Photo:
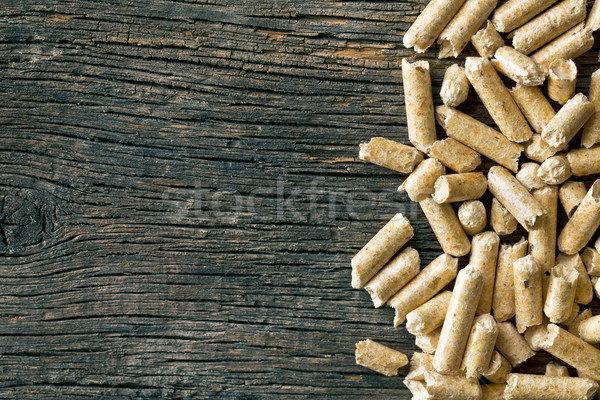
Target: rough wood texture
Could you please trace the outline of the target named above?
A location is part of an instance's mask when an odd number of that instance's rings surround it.
[[[393,329],[393,309],[374,310],[367,292],[350,289],[350,259],[395,212],[402,211],[413,223],[416,235],[408,244],[420,251],[424,266],[441,252],[417,204],[395,191],[403,178],[392,172],[357,161],[358,144],[376,135],[407,143],[400,65],[401,58],[417,56],[401,46],[402,35],[427,1],[290,2],[285,0],[146,1],[116,0],[4,0],[0,12],[0,207],[0,399],[190,399],[329,398],[348,399],[411,398],[400,377],[385,378],[354,364],[354,343],[369,338],[411,354],[416,348],[404,328]],[[436,105],[445,66],[455,61],[436,62],[437,47],[420,57],[431,61]],[[598,54],[597,47],[579,61],[579,89],[586,88]],[[491,121],[473,93],[461,108],[485,122]],[[469,44],[465,54],[476,54]],[[543,359],[536,368],[543,373]]]

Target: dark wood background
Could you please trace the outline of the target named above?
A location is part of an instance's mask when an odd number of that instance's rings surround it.
[[[400,65],[402,57],[417,57],[401,45],[402,35],[426,2],[374,1],[199,0],[195,1],[63,0],[2,0],[0,16],[0,399],[190,399],[329,398],[348,399],[411,398],[400,377],[385,378],[354,364],[354,343],[369,337],[411,354],[416,348],[404,328],[392,328],[393,309],[374,309],[366,292],[350,289],[350,259],[395,212],[401,211],[411,220],[416,234],[409,244],[419,250],[425,265],[441,252],[418,206],[394,191],[404,178],[392,172],[357,161],[358,144],[378,135],[407,143]],[[597,67],[597,47],[580,60],[580,88],[587,94],[588,77]],[[419,56],[432,62],[436,101],[443,72],[453,61],[436,62],[437,50]],[[490,119],[473,93],[464,109],[488,123]]]

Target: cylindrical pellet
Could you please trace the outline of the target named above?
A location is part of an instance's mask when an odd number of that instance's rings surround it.
[[[469,172],[471,173],[453,174],[440,176],[435,182],[434,187],[433,199],[439,203],[462,202],[462,201],[478,199],[484,194],[487,189],[487,181],[484,174],[480,172]]]
[[[567,325],[568,332],[574,335],[578,336],[579,334],[579,326],[581,322],[592,317],[592,310],[590,309],[586,309],[581,311],[569,324],[565,324]]]
[[[466,0],[466,1],[455,16],[448,24],[441,33],[437,42],[440,44],[439,58],[457,57],[468,43],[472,35],[476,33],[477,31],[492,12],[496,6],[498,0]]]
[[[457,110],[447,106],[438,106],[436,109],[436,118],[449,136],[511,170],[516,172],[518,168],[518,160],[523,150],[523,146],[512,142],[495,130],[467,115]]]
[[[505,389],[504,400],[589,400],[594,397],[598,389],[598,384],[591,379],[571,377],[553,377],[542,375],[521,374],[511,373],[507,379],[507,385]]]
[[[403,38],[403,43],[406,48],[414,48],[417,53],[422,53],[431,46],[448,23],[458,11],[463,4],[465,0],[431,0],[407,31]]]
[[[478,400],[482,398],[482,392],[478,380],[467,379],[461,376],[448,376],[433,372],[425,372],[425,378],[427,391],[432,398],[462,400]]]
[[[577,287],[575,297],[575,302],[579,304],[587,304],[593,299],[593,290],[591,282],[581,258],[579,254],[569,255],[561,253],[557,256],[556,265],[572,266],[577,270],[578,274]]]
[[[420,260],[419,253],[413,248],[407,247],[386,265],[364,286],[365,290],[369,293],[376,308],[380,307],[399,290],[403,287],[414,277],[420,272]]]
[[[521,85],[517,84],[510,92],[519,108],[535,132],[539,134],[543,131],[543,129],[556,114],[552,106],[538,87]],[[532,139],[537,135],[533,134]]]
[[[502,322],[511,318],[515,315],[514,282],[513,265],[515,261],[523,257],[527,254],[528,242],[522,237],[521,240],[513,245],[501,244],[499,252],[496,273],[495,285],[493,292],[493,303],[494,317],[498,322]]]
[[[568,181],[561,185],[559,192],[559,198],[564,209],[569,219],[573,214],[587,193],[587,190],[582,182]]]
[[[482,291],[483,285],[483,278],[480,270],[477,269],[473,266],[469,265],[458,273],[453,293],[443,326],[438,345],[434,359],[434,368],[441,373],[459,372],[468,336]]]
[[[530,255],[522,258],[516,261],[513,266],[515,293],[515,318],[518,331],[523,334],[527,327],[534,326],[542,323],[543,310],[542,295],[542,268],[534,257]]]
[[[408,359],[405,354],[378,343],[369,339],[356,343],[355,359],[357,364],[375,371],[387,376],[392,376],[397,375],[399,368],[408,364]]]
[[[508,322],[497,323],[498,331],[498,336],[496,346],[499,352],[510,362],[513,368],[535,355],[535,353],[529,346],[529,345],[519,333],[513,324]]]
[[[556,155],[543,162],[538,170],[538,178],[546,184],[551,185],[557,185],[563,183],[572,176],[572,172],[567,157],[563,155]]]
[[[467,379],[478,379],[488,367],[490,363],[498,334],[497,324],[493,317],[489,314],[483,314],[474,319],[465,350],[461,368],[465,372]]]
[[[413,380],[405,378],[403,382],[412,394],[413,395],[412,399],[419,400],[427,400],[432,399],[428,392],[424,380],[424,374],[423,376],[423,380]]]
[[[516,175],[517,180],[530,191],[542,188],[547,185],[537,176],[539,165],[535,163],[530,162],[522,164],[519,170]]]
[[[545,71],[535,62],[531,58],[509,46],[505,46],[498,49],[495,54],[495,58],[490,61],[495,69],[519,84],[529,86],[534,86],[541,85],[545,79]]]
[[[600,1],[595,0],[586,22],[586,27],[594,31],[600,29]]]
[[[499,235],[507,235],[512,234],[516,230],[518,225],[517,221],[514,217],[497,199],[493,198],[492,201],[490,223],[495,232]]]
[[[488,173],[488,188],[495,197],[517,220],[524,228],[528,230],[535,225],[538,218],[544,214],[544,210],[542,206],[512,174],[504,168],[499,166],[493,166]]]
[[[539,134],[534,134],[531,139],[531,140],[525,143],[525,155],[530,159],[541,163],[562,149],[557,149],[550,146],[544,141]]]
[[[362,288],[391,258],[414,234],[413,229],[410,223],[401,213],[397,213],[352,259],[352,287],[356,289]]]
[[[587,0],[564,0],[519,28],[512,33],[512,43],[515,49],[524,54],[529,54],[584,20],[586,15],[586,6]]]
[[[474,235],[483,231],[487,224],[487,216],[485,207],[481,201],[473,200],[462,203],[458,210],[458,218],[465,231],[468,235]]]
[[[408,134],[410,142],[420,151],[427,153],[432,145],[436,140],[436,133],[429,62],[422,60],[416,61],[412,64],[404,58],[402,61],[402,70]]]
[[[516,142],[525,142],[531,138],[532,132],[524,117],[497,73],[488,59],[475,57],[467,57],[465,65],[466,76],[482,101],[484,105],[504,136],[510,140]]]
[[[552,323],[563,323],[568,319],[573,308],[578,276],[578,272],[574,267],[569,266],[558,265],[551,269],[551,273],[549,286],[544,307],[544,312]]]
[[[430,156],[438,160],[445,166],[458,173],[463,173],[472,171],[481,164],[481,159],[479,154],[475,151],[456,140],[451,138],[445,138],[447,139],[435,141],[430,150]]]
[[[442,328],[440,327],[429,333],[421,335],[415,336],[415,345],[421,349],[424,352],[428,354],[435,354],[436,349],[438,345]]]
[[[404,322],[407,314],[429,300],[456,277],[458,266],[458,260],[446,254],[442,254],[433,261],[425,268],[412,280],[399,291],[388,301],[388,305],[394,308],[396,313],[394,323],[396,327],[403,322]]]
[[[506,385],[504,384],[487,384],[482,386],[482,399],[489,400],[504,400],[504,393]]]
[[[546,126],[542,132],[542,139],[551,146],[557,148],[568,144],[573,137],[583,126],[587,120],[591,117],[594,112],[594,105],[588,101],[586,96],[581,93],[579,93],[572,98],[559,110],[555,116]]]
[[[417,202],[422,200],[432,194],[434,189],[434,184],[437,178],[446,173],[445,167],[435,158],[430,158],[421,162],[416,168],[407,178],[398,189],[398,191],[405,191],[411,200]]]
[[[488,20],[485,25],[476,34],[471,37],[471,42],[481,57],[489,58],[493,57],[497,49],[503,46],[504,42],[502,38],[499,34],[490,20]]]
[[[511,371],[512,367],[509,361],[499,353],[493,350],[491,360],[487,368],[483,373],[483,376],[488,380],[493,383],[503,383],[506,381],[506,377]]]
[[[581,258],[585,265],[587,270],[588,274],[592,276],[600,276],[600,254],[596,249],[591,247],[587,247],[581,254]]]
[[[551,361],[546,364],[545,375],[546,376],[564,377],[568,377],[570,376],[568,370],[568,368],[553,361]],[[418,354],[420,353],[415,353]]]
[[[590,318],[584,320],[579,323],[578,329],[579,337],[589,343],[600,343],[600,315],[597,315]]]
[[[457,64],[454,64],[447,69],[446,69],[442,83],[440,92],[440,96],[444,104],[455,107],[464,102],[467,98],[470,84],[465,74],[465,69]]]
[[[575,95],[577,75],[577,68],[575,64],[572,60],[558,59],[552,62],[549,66],[548,85],[548,96],[553,100],[563,105]]]
[[[410,380],[414,380],[423,381],[425,372],[434,370],[433,365],[433,356],[427,353],[423,353],[415,352],[410,360],[410,369],[405,379]]]
[[[590,29],[585,28],[585,23],[582,22],[560,36],[534,53],[531,58],[547,71],[551,62],[557,59],[575,59],[592,48],[594,42],[594,38]]]
[[[558,238],[558,247],[560,251],[569,254],[575,254],[585,247],[600,225],[600,180],[596,180],[569,221],[565,225]]]
[[[406,315],[406,330],[411,334],[416,336],[426,334],[442,326],[452,297],[452,291],[444,291],[439,294]]]
[[[495,10],[493,18],[494,25],[499,32],[509,32],[521,26],[543,11],[558,0],[509,0]]]
[[[451,205],[449,204],[438,204],[431,196],[419,202],[419,203],[437,239],[445,253],[458,257],[466,255],[470,250],[470,243]]]
[[[596,110],[599,110],[585,123],[581,140],[581,147],[589,148],[600,142],[600,69],[594,72],[591,76],[590,86],[588,98],[594,105]],[[598,8],[598,16],[600,19],[600,1],[596,1],[593,7]]]
[[[414,168],[422,161],[424,157],[422,153],[413,147],[404,145],[381,137],[374,137],[369,142],[360,144],[359,159],[405,174],[412,172]]]
[[[478,315],[486,314],[491,312],[495,276],[496,274],[496,265],[498,257],[500,239],[495,232],[488,231],[478,234],[473,237],[469,262],[473,267],[481,271],[483,279],[483,287],[481,296],[476,311]]]
[[[556,245],[558,190],[557,186],[548,186],[541,189],[537,189],[532,192],[535,199],[541,204],[545,211],[544,215],[539,218],[536,224],[529,232],[529,254],[533,256],[538,262],[542,268],[543,272],[550,270],[555,264],[555,251]]]
[[[567,158],[572,172],[574,176],[585,176],[600,173],[600,145],[597,145],[590,148],[571,149],[567,154]]]

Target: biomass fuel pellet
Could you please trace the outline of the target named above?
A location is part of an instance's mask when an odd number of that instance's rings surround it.
[[[476,34],[471,37],[471,42],[481,57],[489,58],[493,57],[497,49],[503,46],[504,42],[502,38],[499,34],[490,20],[488,20],[483,28],[476,32]]]
[[[498,333],[497,324],[493,317],[489,314],[483,314],[474,319],[465,350],[461,367],[468,379],[478,379],[489,366],[492,356]]]
[[[477,200],[473,200],[462,203],[458,210],[458,218],[465,231],[468,235],[474,235],[483,231],[487,224],[487,216],[485,207],[481,201]]]
[[[577,76],[577,68],[575,64],[572,60],[558,59],[552,62],[549,66],[548,85],[548,96],[553,100],[563,105],[575,95]]]
[[[419,335],[415,337],[415,342],[416,346],[420,348],[424,352],[428,354],[435,354],[436,349],[438,345],[441,332],[441,327],[427,334]]]
[[[515,176],[520,183],[524,186],[530,191],[537,189],[543,188],[547,184],[539,178],[537,174],[540,166],[537,163],[529,162],[521,165],[521,167]]]
[[[434,370],[433,365],[433,356],[427,353],[423,353],[415,352],[410,360],[410,369],[405,379],[410,380],[414,380],[423,381],[425,372]]]
[[[481,159],[479,154],[475,151],[456,140],[451,138],[445,138],[447,139],[435,141],[430,150],[430,156],[438,160],[445,166],[458,173],[463,173],[472,171],[481,164]]]
[[[542,163],[548,158],[552,156],[562,149],[558,149],[554,148],[549,145],[543,140],[539,134],[534,134],[531,139],[531,140],[525,143],[525,155],[530,159]]]
[[[423,154],[415,148],[380,137],[376,137],[371,139],[369,143],[360,143],[359,159],[405,174],[409,174],[424,158]]]
[[[494,289],[493,292],[493,311],[495,319],[499,322],[505,321],[511,318],[515,315],[514,286],[514,282],[513,265],[515,261],[523,257],[527,254],[528,245],[528,241],[523,238],[520,241],[512,245],[506,244],[501,244],[499,252]]]
[[[574,334],[572,335],[578,336],[579,334],[579,325],[580,325],[582,321],[586,320],[592,317],[592,310],[590,309],[586,309],[581,311],[569,324],[566,324],[569,333]]]
[[[586,28],[584,23],[582,22],[560,36],[534,53],[531,58],[546,70],[552,62],[557,59],[575,59],[586,52],[593,47],[594,42],[594,38],[592,34],[592,30]]]
[[[448,376],[433,372],[426,372],[425,375],[426,386],[429,394],[436,398],[452,400],[478,400],[482,398],[482,392],[478,381],[473,379],[468,379],[461,376]]]
[[[530,347],[523,337],[519,333],[513,324],[508,322],[497,323],[498,331],[498,336],[496,346],[499,352],[510,362],[514,368],[525,361],[535,355],[535,353]]]
[[[470,243],[451,205],[447,203],[445,204],[439,204],[431,197],[427,197],[419,203],[434,233],[444,252],[453,256],[459,257],[468,254],[470,250]]]
[[[587,247],[581,254],[581,258],[585,265],[587,270],[588,274],[592,276],[600,276],[600,254],[596,249],[591,247]]]
[[[513,268],[515,291],[515,318],[517,329],[522,334],[528,327],[538,325],[542,323],[543,310],[542,295],[542,268],[533,256],[529,255],[518,260],[514,263]]]
[[[392,376],[397,375],[398,369],[408,364],[408,358],[402,353],[380,344],[374,341],[367,339],[356,344],[356,350],[355,355],[357,364],[387,376]]]
[[[526,55],[509,46],[505,46],[498,49],[495,54],[495,58],[490,61],[495,69],[519,84],[529,86],[534,86],[541,85],[545,79],[545,71],[539,65]]]
[[[488,231],[475,235],[472,240],[471,253],[469,263],[475,268],[481,271],[483,279],[483,290],[477,306],[477,314],[480,315],[492,312],[491,311],[495,276],[496,274],[496,265],[498,257],[500,238],[495,232]]]
[[[512,371],[512,367],[509,361],[499,353],[497,351],[493,351],[492,355],[491,360],[487,368],[483,373],[484,377],[491,382],[497,384],[506,382],[506,376]]]
[[[563,183],[572,176],[572,172],[567,157],[563,155],[556,155],[543,162],[538,170],[538,176],[545,184],[552,185],[557,185]]]
[[[574,267],[570,266],[557,265],[551,269],[551,273],[549,287],[544,306],[544,313],[552,323],[563,323],[569,318],[574,305],[574,301],[577,284],[578,272]]]
[[[428,301],[407,314],[406,319],[406,330],[411,334],[416,336],[426,334],[442,326],[452,297],[452,291],[444,291],[434,297]]]
[[[568,370],[568,368],[553,361],[550,361],[550,362],[546,364],[545,375],[545,376],[564,377],[568,377],[570,376]]]
[[[542,375],[520,374],[513,373],[508,376],[504,397],[504,400],[588,400],[594,397],[598,389],[598,384],[591,379],[570,377],[553,377]]]
[[[402,72],[407,123],[408,134],[410,142],[419,150],[425,153],[429,152],[430,147],[436,140],[436,133],[429,62],[421,60],[410,63],[407,59],[402,59]]]
[[[465,74],[465,69],[457,64],[454,64],[447,69],[446,69],[442,83],[440,92],[440,96],[444,104],[455,107],[464,102],[467,98],[470,84]]]
[[[600,343],[600,315],[597,315],[581,321],[578,325],[578,329],[579,337],[587,342],[592,343]]]
[[[583,262],[579,254],[569,255],[561,253],[557,256],[556,263],[557,264],[574,267],[578,273],[577,287],[575,297],[575,302],[579,304],[587,304],[593,299],[593,290],[591,282],[586,270]]]
[[[581,147],[589,148],[600,142],[600,69],[594,72],[591,76],[589,94],[588,99],[594,104],[595,110],[599,110],[585,123],[581,140]],[[594,5],[599,11],[598,16],[600,19],[600,2],[597,1]]]
[[[421,162],[416,168],[399,187],[397,191],[405,191],[411,200],[417,202],[422,200],[432,194],[434,189],[434,184],[438,177],[447,173],[445,168],[436,158],[430,158]]]
[[[569,254],[575,254],[584,248],[600,225],[600,180],[596,180],[569,221],[565,225],[558,238],[558,247],[560,251]]]
[[[423,377],[423,381],[419,380],[413,380],[405,379],[403,382],[412,394],[413,395],[412,400],[436,400],[428,393]]]
[[[582,128],[585,123],[594,113],[594,105],[588,101],[586,96],[581,93],[579,93],[572,98],[561,108],[550,122],[546,126],[542,132],[542,139],[549,145],[556,148],[567,145],[577,132]]]
[[[501,32],[509,32],[519,27],[543,11],[558,0],[509,0],[495,10],[492,21],[497,30]]]
[[[438,178],[434,185],[433,199],[440,204],[454,202],[459,202],[478,199],[484,194],[487,189],[487,181],[484,174],[480,172],[472,172],[468,173],[443,175]]]
[[[529,254],[533,256],[538,262],[542,268],[543,272],[548,271],[555,265],[555,255],[557,228],[558,188],[555,186],[547,186],[543,188],[534,190],[532,193],[533,197],[541,204],[545,212],[538,220],[535,226],[530,229],[528,238],[529,244]]]
[[[508,235],[513,233],[517,228],[518,222],[510,212],[495,198],[493,198],[492,201],[490,223],[495,232],[499,235]]]
[[[567,158],[573,175],[578,176],[585,176],[600,173],[600,145],[597,145],[590,148],[571,149],[567,154]]]
[[[559,198],[564,209],[569,219],[573,214],[587,193],[587,190],[582,182],[571,181],[567,181],[560,186],[559,193]]]
[[[531,126],[536,133],[541,134],[544,128],[556,114],[552,106],[538,87],[521,85],[517,84],[510,92],[516,103]],[[537,140],[536,135],[539,139],[539,135],[534,134],[531,140]],[[537,161],[542,162],[543,160],[534,159]]]

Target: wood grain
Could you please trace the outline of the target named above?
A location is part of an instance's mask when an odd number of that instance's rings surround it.
[[[402,57],[416,58],[401,45],[401,37],[426,2],[376,1],[323,2],[272,0],[145,1],[117,0],[5,0],[0,11],[0,310],[0,399],[188,399],[331,398],[348,399],[411,398],[400,377],[385,378],[353,364],[354,343],[369,337],[409,354],[417,348],[403,327],[394,330],[392,309],[373,310],[368,293],[350,289],[350,258],[398,210],[406,214],[416,230],[412,242],[426,264],[441,252],[418,206],[396,190],[403,178],[395,173],[357,161],[358,143],[378,135],[407,143],[400,65]],[[585,89],[597,62],[597,47],[581,59],[579,89]],[[436,103],[444,70],[452,61],[437,62],[433,49],[420,57],[432,61]],[[492,121],[472,93],[463,110],[486,122]]]

